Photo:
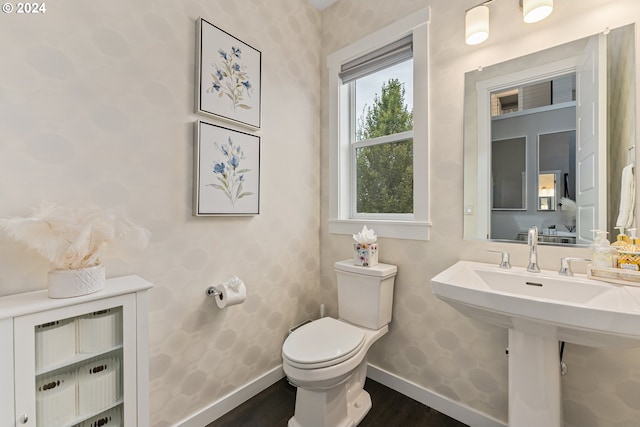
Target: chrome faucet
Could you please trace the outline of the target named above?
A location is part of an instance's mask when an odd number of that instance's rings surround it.
[[[527,271],[539,274],[540,270],[537,263],[537,254],[538,234],[538,230],[536,226],[531,226],[528,231],[529,260],[529,264],[527,268]]]

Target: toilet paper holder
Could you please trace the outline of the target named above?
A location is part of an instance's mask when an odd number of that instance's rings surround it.
[[[211,286],[207,288],[206,292],[207,296],[211,297],[215,297],[220,295],[223,293],[214,286]]]
[[[209,286],[206,290],[206,295],[210,297],[215,297],[216,304],[220,308],[224,308],[243,303],[246,298],[246,288],[244,282],[236,276],[232,276],[230,279],[220,284],[220,282],[214,286]]]

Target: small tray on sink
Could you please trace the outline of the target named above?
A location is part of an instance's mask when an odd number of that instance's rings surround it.
[[[587,274],[590,279],[604,281],[617,284],[635,286],[640,286],[640,271],[626,270],[628,269],[613,268],[597,267],[589,266],[587,270]]]

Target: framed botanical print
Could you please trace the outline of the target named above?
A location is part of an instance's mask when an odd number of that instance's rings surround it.
[[[254,130],[259,129],[261,125],[261,52],[200,17],[197,21],[196,62],[196,112],[202,114],[246,126]]]
[[[230,129],[198,120],[195,124],[194,159],[194,182],[193,215],[198,216],[227,215],[259,215],[260,167],[260,136]]]

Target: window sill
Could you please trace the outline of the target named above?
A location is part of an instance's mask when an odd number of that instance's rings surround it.
[[[430,237],[430,231],[431,223],[424,221],[404,221],[382,220],[350,219],[329,219],[328,224],[329,234],[345,234],[352,235],[361,231],[364,225],[375,230],[377,236],[381,237],[412,240],[428,241]]]

